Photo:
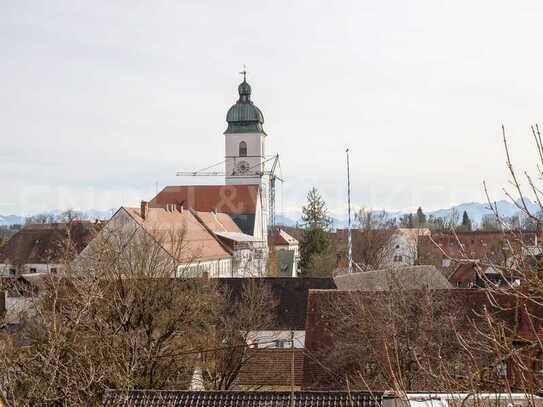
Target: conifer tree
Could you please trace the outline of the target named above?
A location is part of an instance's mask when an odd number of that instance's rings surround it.
[[[462,221],[462,229],[465,231],[472,231],[472,222],[467,212],[465,211],[463,212]]]
[[[426,225],[427,221],[426,216],[423,211],[421,207],[420,206],[417,210],[416,215],[416,223],[417,227],[423,227]]]
[[[404,214],[400,219],[400,227],[405,228],[414,228],[414,218],[412,213],[408,213],[410,214]]]
[[[330,275],[334,266],[333,245],[329,233],[329,229],[332,221],[328,215],[326,204],[316,188],[314,186],[309,192],[307,196],[307,205],[302,207],[302,219],[304,230],[304,235],[300,250],[300,264],[302,271],[305,276],[321,276]]]
[[[332,223],[327,210],[326,204],[317,189],[314,186],[309,192],[307,196],[307,205],[302,207],[302,221],[306,229],[313,229],[317,228],[319,229],[328,230]]]

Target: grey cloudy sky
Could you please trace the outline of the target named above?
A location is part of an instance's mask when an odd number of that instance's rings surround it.
[[[345,146],[351,147],[354,205],[395,210],[421,206],[432,209],[464,201],[483,201],[482,182],[485,178],[496,192],[507,182],[499,130],[502,121],[508,128],[517,167],[533,170],[536,156],[530,140],[529,125],[541,119],[542,30],[543,1],[462,0],[300,1],[30,1],[0,1],[1,96],[0,101],[0,213],[27,213],[65,207],[106,209],[151,198],[156,186],[193,181],[174,177],[177,169],[196,169],[222,160],[226,110],[236,101],[240,68],[247,63],[254,101],[264,112],[269,152],[280,152],[284,178],[282,206],[286,212],[298,208],[312,184],[320,188],[333,210],[343,207],[345,188]]]

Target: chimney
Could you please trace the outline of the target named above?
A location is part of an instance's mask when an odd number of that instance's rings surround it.
[[[143,220],[144,218],[144,221],[147,217],[149,208],[149,203],[146,201],[141,201],[141,212],[140,214]]]

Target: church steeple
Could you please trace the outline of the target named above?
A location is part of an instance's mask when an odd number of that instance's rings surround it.
[[[238,102],[241,103],[251,103],[250,97],[251,95],[251,86],[247,83],[245,79],[244,80],[238,87],[239,98]]]
[[[226,176],[225,180],[227,184],[261,184],[264,167],[266,134],[263,129],[264,118],[262,112],[251,100],[252,89],[247,80],[247,73],[245,69],[241,72],[243,80],[238,87],[239,98],[236,102],[228,111],[226,119],[228,126],[225,132],[225,166]]]
[[[243,74],[243,81],[238,87],[239,98],[236,103],[229,110],[227,114],[226,120],[228,124],[225,134],[242,133],[265,133],[262,126],[264,122],[264,118],[262,113],[258,107],[251,101],[251,97],[252,89],[246,79],[247,73],[245,69],[239,74]]]

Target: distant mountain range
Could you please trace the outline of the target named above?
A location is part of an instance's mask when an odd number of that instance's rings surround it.
[[[457,211],[459,218],[465,210],[474,224],[480,224],[483,216],[491,214],[487,203],[469,202],[471,203],[464,203],[447,208],[424,212],[428,216],[432,216],[446,219],[450,217],[452,212]],[[505,217],[510,217],[516,215],[520,212],[513,202],[505,200],[496,201],[496,205],[500,214]],[[82,219],[96,219],[105,220],[110,218],[114,212],[113,209],[106,211],[90,209],[82,211],[77,211],[82,214]],[[276,214],[276,223],[280,225],[291,226],[296,226],[297,222],[300,223],[301,214],[297,213],[286,216]],[[0,226],[7,226],[15,224],[24,224],[25,220],[25,216],[11,215],[0,215]],[[346,216],[337,216],[332,216],[333,224],[335,228],[346,228],[348,223]],[[539,206],[530,200],[526,200],[527,205],[529,210],[535,214],[540,210]],[[407,212],[396,211],[392,212],[387,212],[389,218],[394,218],[398,219]],[[62,211],[58,210],[51,210],[44,214],[55,216],[61,215]]]
[[[93,220],[97,219],[101,220],[105,220],[110,218],[114,212],[114,210],[103,211],[92,209],[81,211],[75,211],[81,214],[81,219],[86,220]],[[0,215],[0,226],[7,226],[21,224],[25,224],[26,217],[17,215]],[[54,217],[58,216],[64,211],[58,210],[50,210],[52,211],[43,212],[43,214]]]
[[[492,214],[487,203],[468,202],[456,205],[451,207],[427,212],[423,210],[426,216],[433,216],[437,218],[441,218],[448,219],[454,211],[459,214],[460,221],[464,211],[466,211],[471,220],[475,224],[480,224],[484,216]],[[520,213],[519,209],[513,202],[506,200],[500,200],[495,203],[499,213],[504,217],[511,217]],[[276,223],[287,226],[296,226],[296,222],[300,223],[301,214],[294,214],[289,217],[283,216],[276,216]],[[347,216],[337,216],[331,216],[334,228],[346,228],[348,224]],[[534,214],[538,213],[541,210],[537,204],[525,198],[528,209]],[[387,212],[388,218],[392,219],[395,218],[399,220],[401,216],[409,212],[393,211],[394,212]]]

